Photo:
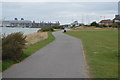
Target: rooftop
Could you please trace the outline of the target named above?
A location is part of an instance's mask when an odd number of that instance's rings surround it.
[[[98,23],[103,23],[110,22],[108,23],[113,22],[113,21],[109,19],[107,20],[102,20]]]

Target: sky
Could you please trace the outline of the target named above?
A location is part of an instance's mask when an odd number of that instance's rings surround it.
[[[120,0],[1,0],[1,2],[118,2]]]
[[[67,24],[71,23],[76,20],[82,23],[88,24],[94,21],[96,21],[98,22],[103,19],[113,19],[118,12],[118,7],[117,2],[5,2],[6,1],[2,2],[2,18],[6,20],[13,20],[15,18],[19,18],[17,19],[24,18],[26,20],[31,20],[31,21],[35,20],[37,22],[43,21],[48,22],[54,22],[58,21],[62,24]]]

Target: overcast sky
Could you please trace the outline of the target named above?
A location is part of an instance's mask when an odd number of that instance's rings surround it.
[[[6,20],[10,20],[15,18],[15,17],[19,19],[22,18],[24,18],[26,20],[35,20],[36,22],[43,21],[47,22],[49,21],[53,22],[58,21],[60,21],[61,24],[67,24],[72,22],[76,20],[78,20],[81,24],[82,22],[87,23],[89,23],[96,20],[97,21],[101,20],[102,19],[113,19],[115,15],[115,14],[119,14],[117,12],[118,7],[117,2],[3,2],[2,5],[2,17],[6,19]]]
[[[3,2],[116,2],[120,1],[120,0],[0,0]]]

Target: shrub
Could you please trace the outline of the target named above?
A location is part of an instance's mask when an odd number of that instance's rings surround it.
[[[92,21],[91,26],[94,26],[99,27],[99,24],[95,22],[93,22]]]
[[[26,41],[25,38],[27,37],[23,37],[23,34],[19,32],[15,33],[14,33],[7,35],[9,36],[3,36],[2,41],[2,58],[3,60],[7,59],[11,59],[15,60],[21,56],[22,56],[23,52],[23,47],[24,49]]]
[[[109,27],[107,25],[103,25],[103,27]]]
[[[113,26],[111,27],[115,28],[119,28],[120,24],[120,23],[115,23],[111,25]]]
[[[57,29],[64,29],[64,27],[63,26],[55,25],[57,26],[53,26],[52,28]]]
[[[50,27],[46,26],[46,27],[41,28],[43,29],[38,30],[38,33],[40,31],[44,32],[49,31],[54,31],[52,27]]]

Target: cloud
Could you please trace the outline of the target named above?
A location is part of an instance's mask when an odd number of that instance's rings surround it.
[[[120,0],[0,0],[3,2],[118,2]]]
[[[72,22],[73,20],[77,20],[81,22],[82,21],[82,17],[84,18],[84,22],[88,22],[86,18],[86,17],[90,18],[90,21],[92,21],[96,19],[96,17],[103,16],[105,16],[109,18],[113,18],[116,13],[117,15],[117,3],[115,2],[98,2],[100,3],[96,2],[73,2],[75,3],[67,2],[37,2],[38,3],[34,2],[4,2],[3,5],[3,13],[4,15],[2,16],[7,18],[5,19],[12,19],[16,17],[19,18],[23,17],[24,18],[29,20],[42,21],[42,20],[47,21],[59,21],[63,24]]]

